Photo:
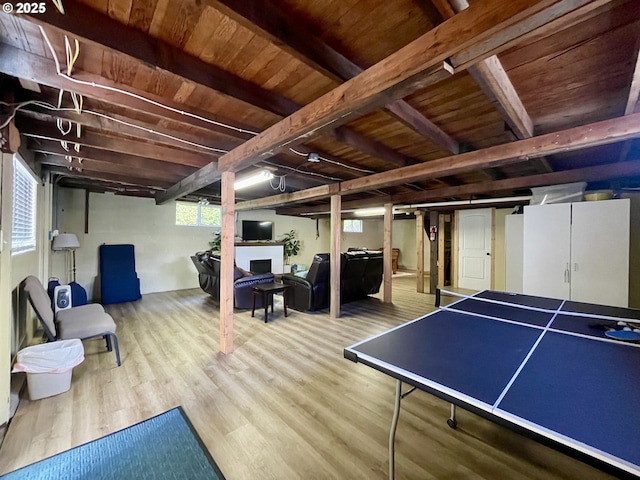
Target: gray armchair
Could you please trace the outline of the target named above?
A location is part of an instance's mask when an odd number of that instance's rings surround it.
[[[89,304],[58,311],[55,316],[51,306],[51,300],[39,279],[34,276],[28,276],[24,282],[24,289],[35,312],[37,317],[42,325],[48,341],[75,339],[87,340],[101,337],[105,339],[108,352],[115,350],[117,366],[121,365],[118,342],[116,334],[116,325],[113,319],[100,304]]]

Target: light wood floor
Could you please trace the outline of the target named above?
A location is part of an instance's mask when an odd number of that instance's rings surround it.
[[[122,368],[115,367],[114,354],[103,352],[103,342],[85,342],[86,361],[74,370],[71,391],[35,402],[23,399],[0,450],[0,473],[7,472],[143,420],[181,404],[206,445],[228,479],[385,479],[388,467],[387,444],[393,405],[394,380],[367,367],[343,359],[343,347],[433,310],[433,296],[415,293],[415,277],[394,278],[394,304],[385,304],[375,298],[344,305],[342,319],[331,320],[327,312],[306,314],[291,310],[287,319],[277,305],[275,319],[266,324],[246,311],[235,311],[236,351],[227,357],[218,353],[218,306],[199,289],[145,295],[141,301],[107,307],[117,322],[123,362]],[[609,479],[613,477],[467,412],[458,410],[459,429],[453,431],[445,424],[450,405],[418,390],[404,400],[396,440],[396,479]]]

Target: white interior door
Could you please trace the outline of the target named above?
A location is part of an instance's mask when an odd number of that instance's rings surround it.
[[[523,292],[526,294],[553,298],[570,299],[569,269],[571,258],[571,204],[567,203],[530,206],[525,206],[524,210],[523,267]]]
[[[571,299],[577,301],[623,307],[628,307],[629,287],[630,216],[630,202],[628,198],[604,201],[574,203],[572,213],[571,280]]]
[[[458,287],[476,290],[482,290],[491,288],[491,262],[492,246],[491,242],[492,234],[492,209],[457,211],[458,219]]]

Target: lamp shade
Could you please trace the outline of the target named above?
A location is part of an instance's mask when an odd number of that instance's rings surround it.
[[[52,248],[54,251],[65,250],[72,250],[80,247],[80,245],[76,235],[72,233],[64,233],[56,236],[53,240]]]

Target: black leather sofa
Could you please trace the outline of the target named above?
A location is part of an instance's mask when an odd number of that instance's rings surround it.
[[[369,295],[378,293],[382,282],[383,272],[383,252],[357,251],[350,251],[341,254],[341,304],[365,298]],[[330,268],[329,253],[315,255],[305,278],[289,274],[283,275],[282,279],[283,283],[289,285],[287,306],[302,311],[310,311],[327,308],[330,301]]]
[[[198,272],[199,284],[203,291],[211,295],[214,300],[220,301],[220,257],[208,251],[196,253],[191,258]],[[257,284],[270,283],[274,282],[274,273],[254,274],[235,267],[234,270],[234,307],[241,309],[248,309],[252,308],[252,286]],[[261,295],[256,298],[256,307],[263,307]]]

